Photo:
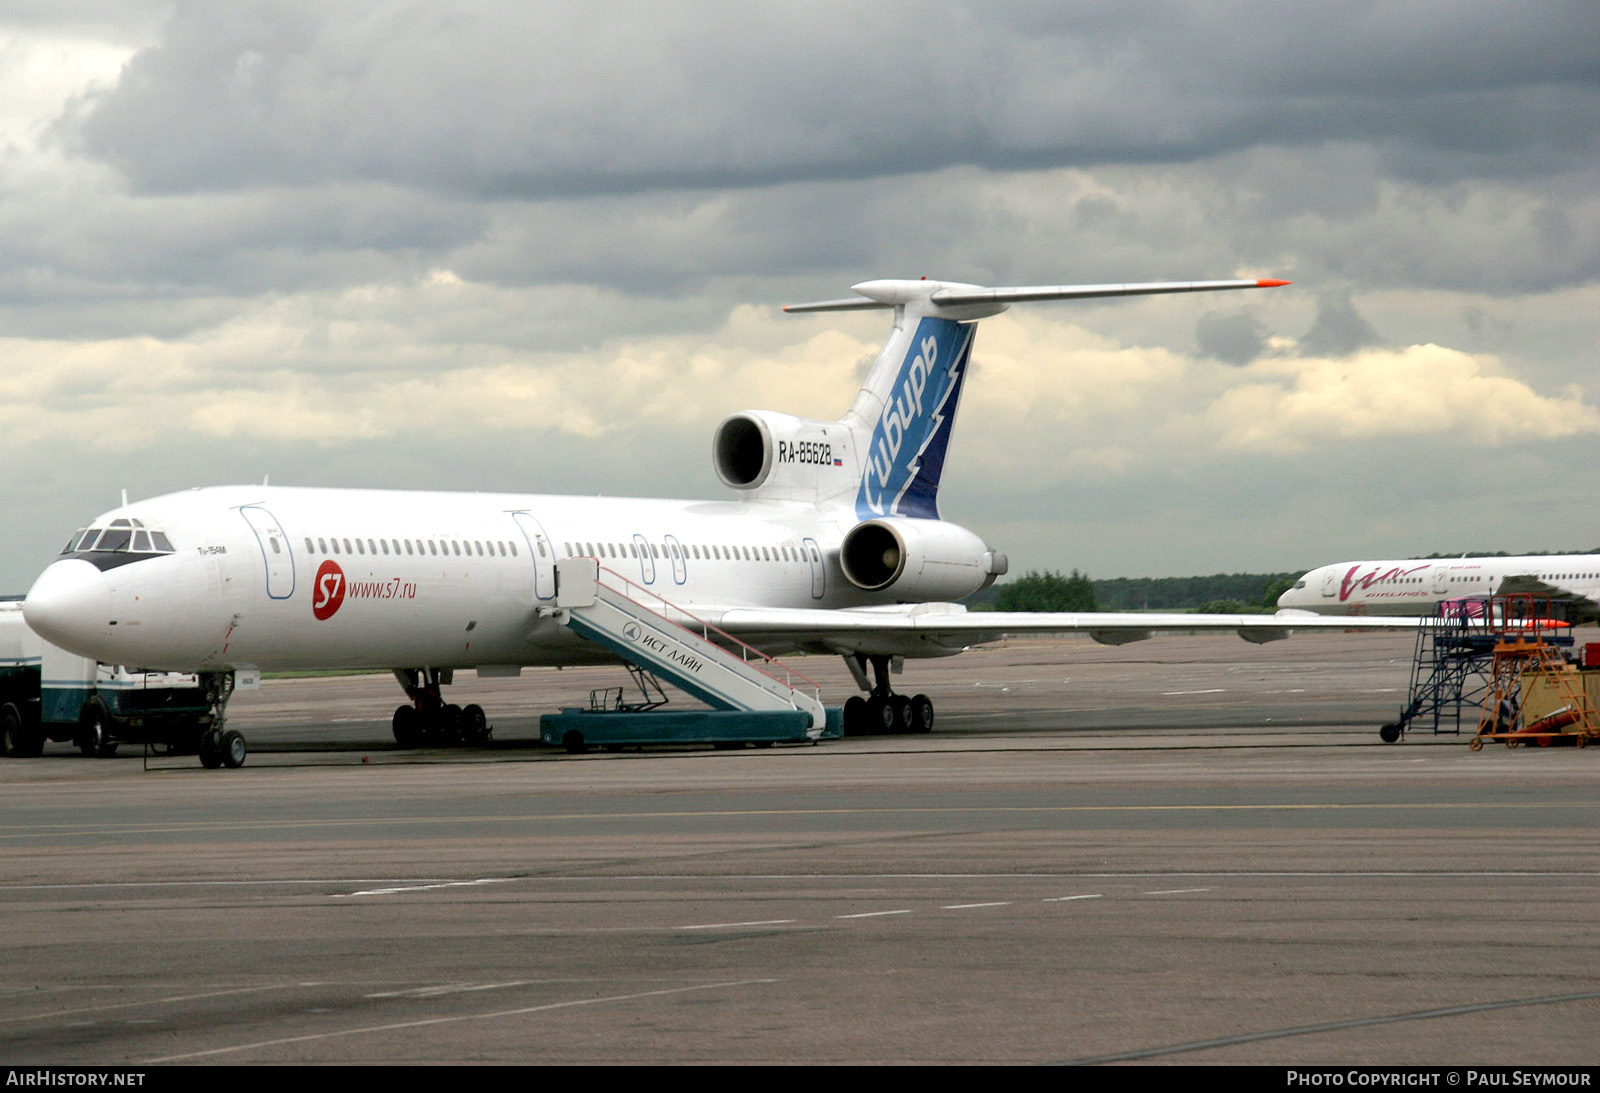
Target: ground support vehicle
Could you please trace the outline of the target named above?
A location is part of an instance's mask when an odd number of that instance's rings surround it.
[[[224,728],[224,709],[234,688],[235,674],[142,672],[81,657],[43,641],[27,627],[18,601],[0,602],[0,743],[6,756],[20,758],[38,757],[47,742],[71,742],[86,756],[111,757],[122,744],[142,745],[155,754],[196,755],[207,769],[242,766],[248,750],[241,733]]]

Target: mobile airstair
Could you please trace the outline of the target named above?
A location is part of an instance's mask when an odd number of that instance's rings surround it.
[[[612,746],[663,743],[763,744],[814,741],[839,734],[840,714],[823,706],[819,684],[587,556],[556,562],[555,617],[573,632],[622,658],[647,694],[652,677],[663,679],[709,706],[709,710],[665,711],[658,700],[634,705],[593,696],[588,710],[568,709],[541,718],[541,739],[576,752],[593,745]]]

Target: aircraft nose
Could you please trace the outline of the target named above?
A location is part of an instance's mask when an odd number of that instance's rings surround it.
[[[104,642],[110,625],[111,593],[103,572],[83,559],[63,559],[53,563],[42,573],[28,593],[23,606],[24,618],[31,629],[46,641],[81,655],[95,656],[95,647]]]
[[[1297,583],[1281,593],[1277,600],[1277,607],[1281,609],[1297,607],[1301,604],[1301,588],[1307,583],[1307,578],[1302,577]]]

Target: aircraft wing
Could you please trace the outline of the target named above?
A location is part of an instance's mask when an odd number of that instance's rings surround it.
[[[1592,621],[1600,617],[1600,606],[1595,600],[1542,579],[1534,574],[1511,574],[1503,578],[1495,591],[1495,595],[1525,595],[1547,598],[1551,604],[1567,604],[1571,615],[1560,615],[1577,623]]]
[[[1085,634],[1101,644],[1117,645],[1147,639],[1157,632],[1234,632],[1247,641],[1262,643],[1288,638],[1293,631],[1415,630],[1422,620],[1408,617],[1361,617],[1302,614],[1079,613],[969,612],[957,604],[921,604],[879,608],[837,609],[784,609],[734,607],[701,615],[723,630],[770,654],[786,648],[813,653],[924,656],[949,655],[969,646],[996,641],[1011,635]]]

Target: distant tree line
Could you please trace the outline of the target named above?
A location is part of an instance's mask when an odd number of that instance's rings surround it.
[[[1600,554],[1600,548],[1585,550],[1525,551],[1516,552],[1500,551],[1485,552],[1481,551],[1450,552],[1434,553],[1423,556],[1419,556],[1418,560],[1465,558],[1522,556],[1538,557],[1560,555]]]
[[[1201,610],[1211,613],[1237,613],[1268,608],[1275,611],[1277,597],[1300,577],[1302,571],[1262,574],[1238,573],[1188,577],[1149,578],[1119,578],[1094,582],[1096,597],[1103,610],[1114,611],[1160,610],[1165,611]]]
[[[1308,570],[1261,574],[1241,573],[1191,577],[1118,578],[1095,581],[1074,568],[1069,576],[1056,571],[1031,571],[1014,581],[996,584],[964,601],[974,610],[1028,611],[1188,611],[1219,614],[1268,613],[1276,610],[1277,598]],[[1417,560],[1514,556],[1508,552],[1467,552],[1418,555]],[[1583,551],[1527,551],[1517,556],[1543,556],[1573,554],[1600,554],[1600,548]]]
[[[1269,574],[1223,574],[1201,577],[1092,579],[1075,569],[1068,576],[1056,571],[1030,571],[1017,580],[996,585],[966,600],[969,607],[979,610],[1023,611],[1204,611],[1208,613],[1251,613],[1276,610],[1277,597],[1294,583],[1301,572]]]
[[[1018,579],[990,590],[996,593],[992,602],[992,609],[1002,611],[1045,612],[1092,612],[1096,610],[1096,594],[1092,583],[1087,576],[1074,569],[1068,577],[1054,571],[1031,571]]]

